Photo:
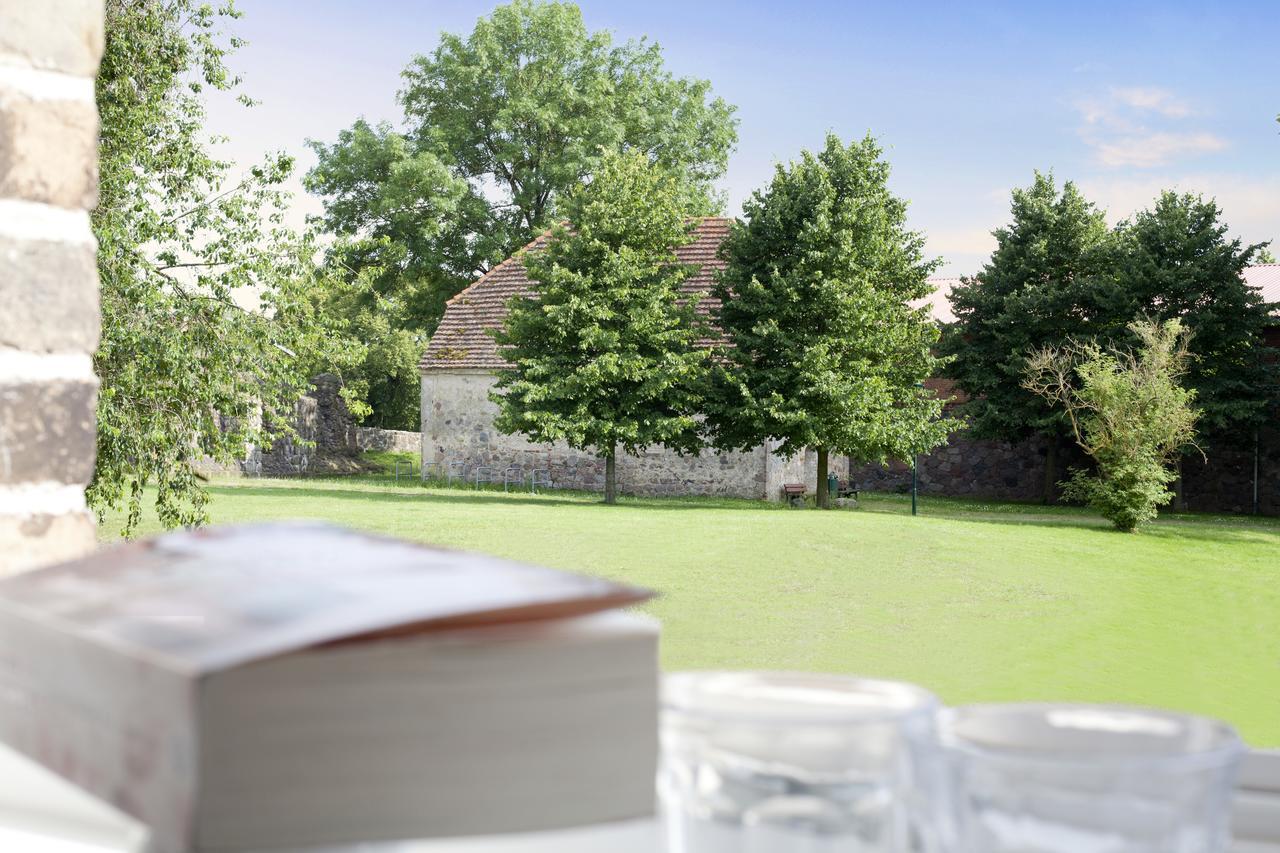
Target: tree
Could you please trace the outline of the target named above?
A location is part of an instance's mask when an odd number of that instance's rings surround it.
[[[242,456],[247,442],[268,443],[274,435],[289,434],[293,405],[306,386],[307,369],[351,350],[338,346],[318,306],[313,241],[281,227],[286,198],[279,188],[292,166],[289,157],[274,155],[236,181],[228,179],[229,164],[209,154],[203,128],[205,87],[232,90],[239,82],[225,67],[224,56],[240,42],[220,37],[219,24],[239,15],[231,3],[216,8],[189,0],[107,0],[105,49],[95,91],[101,122],[99,203],[92,216],[101,285],[102,335],[94,366],[100,380],[97,461],[87,500],[99,511],[127,503],[126,534],[137,527],[146,486],[155,486],[159,521],[170,527],[204,522],[207,498],[193,465],[205,457],[224,463]]]
[[[434,53],[416,57],[405,70],[400,100],[405,112],[404,129],[358,121],[331,145],[312,141],[319,163],[306,177],[307,189],[325,199],[324,228],[347,239],[332,259],[336,269],[351,277],[368,267],[378,270],[371,282],[377,298],[395,298],[404,308],[400,327],[423,336],[433,333],[448,298],[531,240],[564,213],[558,209],[567,191],[594,174],[603,151],[635,150],[677,179],[686,214],[712,213],[721,203],[711,185],[723,172],[737,136],[733,108],[712,95],[707,81],[675,77],[665,69],[659,46],[641,41],[614,46],[609,32],[589,32],[574,4],[517,0],[480,19],[468,37],[445,33]]]
[[[598,452],[606,462],[605,503],[616,503],[616,451],[635,454],[657,443],[682,453],[699,450],[698,390],[708,351],[696,345],[703,333],[696,314],[696,300],[685,299],[679,288],[694,268],[677,263],[674,248],[691,240],[692,222],[684,215],[685,200],[678,181],[637,152],[610,155],[600,162],[592,181],[569,194],[562,207],[573,227],[556,226],[544,247],[529,251],[523,258],[534,290],[529,299],[513,300],[503,328],[496,336],[511,367],[499,372],[492,397],[500,409],[495,426],[506,433],[523,433],[540,442],[564,441],[574,448]]]
[[[1233,436],[1252,438],[1253,432],[1263,423],[1276,396],[1276,366],[1262,356],[1261,341],[1274,307],[1243,281],[1242,271],[1255,260],[1266,244],[1245,245],[1229,235],[1215,201],[1198,196],[1165,191],[1152,207],[1117,226],[1120,252],[1103,299],[1105,322],[1096,332],[1105,341],[1124,341],[1125,321],[1117,318],[1146,315],[1155,320],[1178,320],[1191,334],[1185,382],[1193,390],[1202,413],[1200,428],[1210,445],[1230,442]]]
[[[1027,390],[1061,408],[1068,420],[1077,443],[1097,464],[1096,475],[1075,469],[1065,491],[1068,497],[1086,501],[1122,531],[1132,532],[1142,523],[1155,517],[1158,509],[1173,497],[1167,486],[1177,477],[1168,467],[1171,460],[1194,441],[1199,410],[1194,407],[1196,392],[1181,386],[1192,358],[1188,345],[1190,333],[1177,319],[1164,322],[1137,320],[1127,327],[1139,344],[1136,351],[1111,351],[1094,342],[1072,342],[1065,346],[1044,348],[1029,357],[1024,384]]]
[[[1084,198],[1072,182],[1066,182],[1059,193],[1052,175],[1037,173],[1031,186],[1012,191],[1012,223],[993,232],[998,246],[980,273],[952,289],[951,301],[957,320],[945,334],[940,351],[952,358],[945,372],[969,398],[962,408],[975,436],[1014,442],[1040,435],[1048,442],[1042,500],[1052,502],[1059,446],[1070,438],[1065,414],[1023,387],[1027,355],[1038,347],[1064,345],[1069,339],[1087,336],[1095,313],[1097,278],[1111,268],[1114,257],[1104,214]],[[1135,315],[1127,312],[1125,322]]]
[[[779,451],[788,456],[812,447],[818,452],[817,491],[819,506],[827,506],[827,464],[831,451],[866,460],[905,459],[944,443],[952,424],[941,417],[942,401],[922,386],[941,364],[931,351],[939,333],[925,311],[907,304],[931,293],[926,279],[937,264],[923,257],[924,238],[905,227],[906,204],[887,189],[889,166],[872,136],[846,146],[829,134],[824,150],[777,169],[769,188],[755,192],[744,205],[745,219],[734,224],[722,250],[727,265],[714,290],[721,303],[719,320],[726,339],[708,407],[708,424],[720,448],[749,450],[767,439],[779,440]]]
[[[1254,259],[1254,262],[1258,264],[1277,264],[1276,256],[1272,252],[1269,245],[1260,249]]]

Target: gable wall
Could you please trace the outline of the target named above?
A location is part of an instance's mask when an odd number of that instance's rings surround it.
[[[460,369],[452,372],[430,371],[422,375],[423,471],[436,462],[443,476],[452,462],[465,464],[467,481],[472,481],[476,466],[491,466],[494,480],[502,482],[503,469],[511,465],[521,465],[526,485],[533,468],[549,469],[555,487],[603,491],[605,460],[561,443],[537,444],[520,435],[503,435],[492,426],[498,407],[487,397],[496,379],[489,371]],[[803,457],[788,462],[768,453],[763,446],[750,453],[704,454],[682,457],[664,448],[652,448],[638,458],[620,454],[616,463],[620,492],[649,496],[668,495],[698,495],[752,498],[775,497],[782,481],[793,481]]]

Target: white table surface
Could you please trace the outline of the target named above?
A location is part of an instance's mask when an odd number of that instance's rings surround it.
[[[145,849],[146,833],[142,826],[4,746],[0,744],[0,851],[28,853],[140,853]],[[655,821],[645,820],[562,831],[474,838],[364,844],[293,851],[274,850],[269,853],[602,853],[656,853],[660,848],[660,834]]]
[[[142,853],[145,847],[145,828],[0,744],[0,851],[28,853]],[[461,839],[429,840],[355,845],[269,853],[606,853],[661,853],[663,846],[656,821],[647,820],[554,832]],[[1280,853],[1280,844],[1238,840],[1230,853]],[[1263,823],[1270,824],[1273,805],[1266,803]]]

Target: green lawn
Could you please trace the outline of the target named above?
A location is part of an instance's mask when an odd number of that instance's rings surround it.
[[[385,479],[238,481],[213,486],[212,514],[216,523],[292,517],[322,518],[350,526],[622,579],[659,590],[662,596],[646,608],[664,624],[663,661],[667,668],[737,667],[830,670],[910,680],[929,687],[949,702],[1043,699],[1136,703],[1191,710],[1231,720],[1255,746],[1280,745],[1280,524],[1276,520],[1203,516],[1166,517],[1139,535],[1117,534],[1081,510],[924,499],[920,518],[911,518],[906,498],[870,495],[858,511],[795,511],[747,501],[633,499],[611,508],[586,495],[508,495],[498,492],[392,487]],[[108,519],[101,536],[111,539],[120,525],[118,517]]]

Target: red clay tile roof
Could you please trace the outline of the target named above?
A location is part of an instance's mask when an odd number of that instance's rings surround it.
[[[500,327],[506,315],[508,302],[515,297],[530,293],[530,283],[518,254],[495,267],[448,302],[444,315],[419,365],[421,370],[449,370],[462,368],[492,370],[507,366],[489,332]],[[684,282],[681,289],[685,292],[709,294],[713,281],[713,272],[725,266],[716,256],[718,248],[728,234],[730,219],[709,217],[699,222],[692,242],[677,248],[676,254],[681,263],[698,264],[700,268]],[[708,295],[699,302],[699,314],[708,315],[719,302]],[[529,249],[539,245],[548,237],[544,234],[524,248]]]

